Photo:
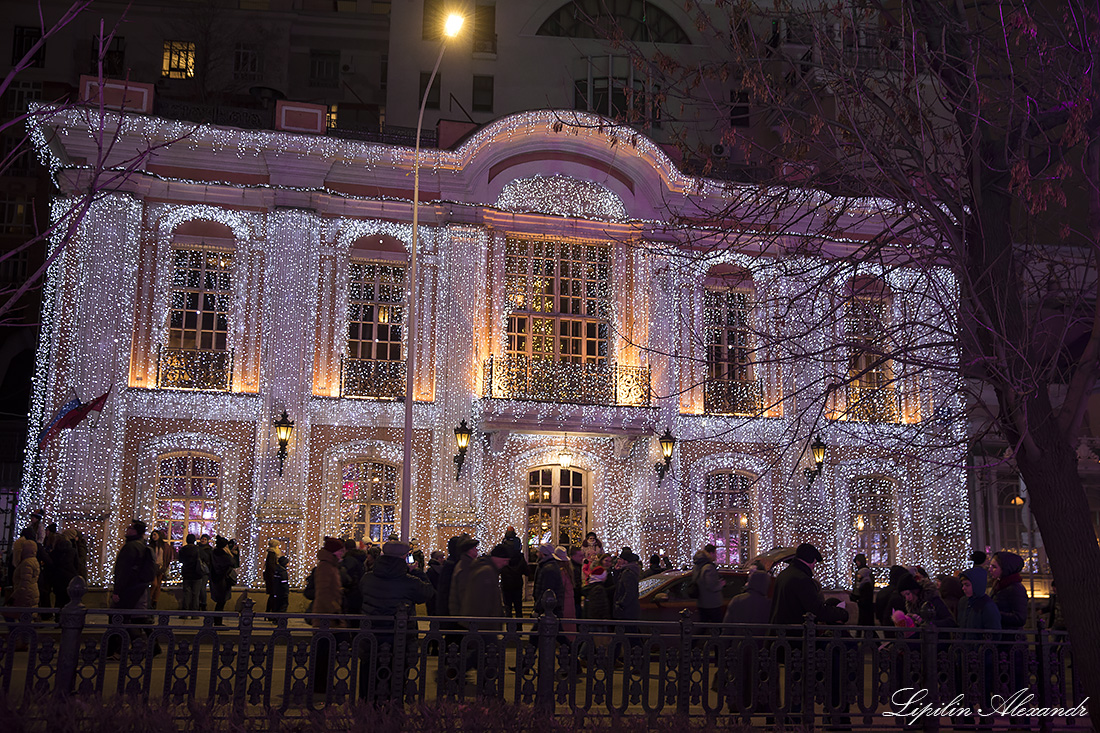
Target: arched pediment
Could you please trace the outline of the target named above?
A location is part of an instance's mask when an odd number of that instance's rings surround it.
[[[597,183],[560,175],[543,176],[538,175],[511,181],[505,186],[496,202],[497,208],[518,213],[539,213],[589,219],[599,219],[615,221],[626,219],[626,208],[621,198],[605,186]]]

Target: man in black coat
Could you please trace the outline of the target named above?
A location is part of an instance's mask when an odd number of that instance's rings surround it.
[[[796,556],[779,575],[776,581],[770,624],[802,624],[807,613],[812,613],[818,623],[845,623],[848,619],[847,611],[837,605],[826,603],[821,586],[813,577],[815,565],[824,560],[816,547],[809,543],[803,543],[796,549]]]
[[[181,564],[181,576],[183,588],[183,610],[198,611],[206,611],[207,607],[206,592],[210,566],[205,561],[194,534],[187,534],[186,543],[179,551],[178,558]]]
[[[117,555],[113,571],[113,588],[112,601],[113,607],[123,609],[133,609],[146,608],[147,600],[146,592],[156,573],[156,564],[151,551],[145,541],[146,526],[144,522],[135,519],[126,532],[126,542]]]

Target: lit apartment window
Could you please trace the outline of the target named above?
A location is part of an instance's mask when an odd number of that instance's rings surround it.
[[[260,56],[260,46],[253,44],[236,43],[234,50],[234,78],[241,81],[257,81],[261,79],[262,75]]]
[[[607,243],[589,242],[558,242],[509,238],[506,244],[506,261],[507,295],[511,311],[508,317],[508,355],[527,359],[599,366],[608,360],[610,299],[610,247]]]
[[[17,196],[0,196],[0,233],[9,234],[23,234],[31,231],[32,221],[32,208],[30,203],[26,198]]]
[[[163,47],[162,68],[162,76],[173,79],[184,79],[193,78],[195,70],[195,43],[186,41],[166,40]]]
[[[723,471],[707,475],[704,491],[704,542],[716,545],[719,563],[739,566],[753,557],[755,524],[752,509],[751,487],[753,482],[752,477],[735,472]]]
[[[185,542],[187,534],[215,536],[217,527],[217,505],[221,475],[221,466],[217,458],[200,453],[185,452],[161,455],[158,460],[158,468],[156,498],[156,528],[163,528],[167,533],[167,538],[177,549]]]
[[[440,109],[440,100],[441,74],[437,74],[432,83],[431,89],[428,95],[425,109],[429,109],[436,110]],[[417,101],[418,105],[424,98],[425,89],[427,88],[428,80],[431,75],[429,72],[421,72],[420,76],[418,97]]]
[[[897,503],[894,481],[879,477],[860,477],[852,480],[849,486],[849,511],[853,541],[851,555],[863,553],[877,578],[885,575],[887,568],[893,565],[897,540],[895,526],[895,514]]]
[[[889,360],[885,355],[888,349],[887,326],[891,305],[891,299],[884,283],[875,278],[864,277],[853,280],[850,285],[844,313],[844,337],[848,350],[847,418],[851,420],[873,422],[896,422],[898,418],[895,387]]]
[[[358,461],[345,464],[342,471],[341,502],[341,532],[343,537],[361,541],[383,542],[396,529],[398,520],[397,505],[399,493],[399,476],[398,467],[376,461]]]
[[[20,26],[15,26],[13,32],[12,66],[18,65],[42,37],[42,32],[38,27]],[[45,50],[45,43],[43,43],[28,61],[27,67],[44,68]]]
[[[337,103],[327,105],[326,116],[326,127],[329,129],[336,129],[338,125],[338,114],[339,108]]]
[[[761,406],[760,392],[753,374],[753,344],[752,316],[754,304],[754,292],[751,279],[747,277],[737,280],[730,286],[707,285],[704,294],[704,324],[707,342],[707,381],[705,387],[705,411],[709,413],[745,415],[757,414]]]
[[[494,76],[480,76],[474,75],[473,80],[472,105],[473,111],[489,112],[493,112],[494,94]]]
[[[164,388],[226,391],[230,388],[232,373],[232,353],[228,347],[228,326],[231,296],[232,254],[212,249],[174,249],[173,254],[173,269],[169,305],[168,340],[158,355],[157,385]]]
[[[405,373],[403,357],[403,337],[407,271],[404,266],[377,262],[352,261],[348,297],[348,327],[347,350],[341,369],[341,396],[383,399],[397,399],[405,394]]]

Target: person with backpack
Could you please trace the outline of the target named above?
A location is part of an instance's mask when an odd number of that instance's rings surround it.
[[[693,559],[694,566],[688,587],[688,595],[696,599],[696,606],[699,613],[699,620],[704,623],[721,623],[724,611],[722,592],[725,582],[719,575],[717,569],[717,548],[712,544],[707,544],[696,553]]]

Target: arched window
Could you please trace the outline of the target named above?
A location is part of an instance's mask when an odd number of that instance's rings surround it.
[[[674,43],[682,44],[690,42],[687,35],[677,22],[666,12],[646,0],[574,0],[566,3],[548,17],[537,31],[537,35],[576,38],[597,38],[602,39],[622,36],[633,42]]]
[[[755,293],[751,274],[740,268],[719,265],[709,272],[704,285],[704,301],[703,316],[707,347],[707,377],[704,393],[704,412],[715,414],[751,415],[759,414],[761,407],[761,392],[754,373],[754,351],[753,314]]]
[[[853,542],[852,549],[853,555],[861,553],[867,557],[868,564],[875,572],[876,579],[885,576],[888,567],[894,564],[897,543],[896,526],[896,511],[897,501],[894,481],[880,477],[858,477],[849,483],[849,512],[852,529]]]
[[[844,312],[844,338],[848,351],[847,419],[866,422],[898,422],[898,409],[896,392],[889,356],[888,324],[891,307],[891,297],[888,289],[878,277],[857,277],[849,283]]]
[[[218,520],[217,507],[221,478],[221,463],[216,457],[202,453],[187,451],[160,455],[157,462],[156,526],[165,530],[171,543],[177,548],[184,543],[187,534],[215,536]]]
[[[376,543],[384,541],[386,537],[395,532],[398,520],[397,505],[399,493],[399,478],[398,467],[377,461],[362,460],[345,463],[342,469],[341,508],[341,536],[359,541],[369,540]]]
[[[527,523],[526,542],[530,555],[538,545],[548,543],[554,545],[580,545],[586,532],[588,473],[577,469],[554,466],[542,466],[529,471],[527,485]]]
[[[717,547],[718,563],[738,566],[750,560],[755,554],[755,539],[756,525],[752,508],[752,477],[741,473],[722,471],[709,474],[706,478],[704,493],[704,541]]]

